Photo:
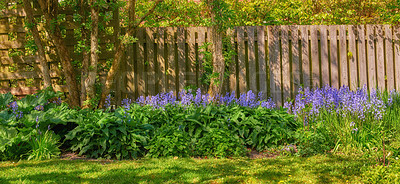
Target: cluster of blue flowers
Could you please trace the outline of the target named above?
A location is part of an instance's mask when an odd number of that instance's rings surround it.
[[[18,106],[17,101],[13,101],[15,102],[11,102],[9,105],[9,106],[11,109],[13,113],[16,117],[17,119],[21,119],[23,116],[23,112],[18,110]]]
[[[300,89],[293,102],[285,103],[285,107],[297,117],[310,118],[319,114],[321,110],[325,110],[329,112],[334,112],[345,117],[348,116],[355,117],[360,120],[365,120],[367,114],[373,115],[376,120],[381,120],[386,108],[391,105],[395,93],[393,90],[389,96],[388,103],[385,104],[381,94],[377,90],[373,90],[369,95],[366,87],[360,88],[355,91],[351,91],[348,87],[344,86],[339,89],[333,88],[329,86],[325,86],[324,88],[317,88],[312,90],[308,88]]]
[[[160,93],[154,96],[141,96],[134,102],[141,105],[149,105],[155,108],[164,108],[167,104],[173,105],[192,106],[190,105],[201,106],[205,107],[210,104],[231,106],[232,105],[238,105],[246,107],[254,108],[259,106],[270,109],[276,108],[276,104],[270,99],[266,100],[263,100],[262,97],[263,96],[261,92],[257,95],[252,92],[251,90],[246,93],[241,94],[239,98],[236,98],[235,92],[230,93],[226,93],[226,95],[217,95],[213,97],[209,96],[209,94],[202,94],[201,90],[197,89],[193,94],[193,91],[189,89],[190,90],[183,90],[179,92],[178,97],[176,97],[172,91],[167,93]],[[129,109],[132,103],[132,99],[124,99],[122,102],[122,108]],[[110,101],[111,97],[107,97],[105,106],[107,109],[111,105]]]

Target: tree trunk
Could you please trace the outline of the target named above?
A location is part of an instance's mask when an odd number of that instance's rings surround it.
[[[75,73],[74,68],[71,62],[72,60],[69,53],[64,41],[60,30],[58,25],[54,25],[58,14],[58,0],[38,0],[45,17],[46,21],[46,26],[51,39],[53,41],[62,64],[63,68],[63,72],[65,76],[66,80],[67,87],[69,92],[69,102],[72,107],[78,107],[80,104],[79,89],[76,82],[76,77]]]
[[[211,78],[208,94],[212,97],[213,97],[217,94],[221,94],[224,80],[225,63],[222,51],[223,50],[222,39],[222,33],[220,29],[220,24],[219,26],[216,17],[217,15],[221,16],[220,13],[220,8],[214,6],[219,3],[214,2],[220,0],[206,0],[207,5],[211,14],[211,19],[214,24],[211,30],[211,40],[212,44],[213,60],[212,64],[213,66],[213,70],[212,75],[216,74],[219,76],[216,78]]]
[[[82,60],[81,79],[81,92],[80,97],[81,107],[83,107],[86,100],[87,94],[85,82],[88,76],[89,70],[88,72],[89,66],[89,62],[90,56],[86,48],[87,47],[89,47],[88,40],[87,42],[88,35],[88,31],[85,27],[87,17],[86,10],[86,5],[85,0],[81,0],[80,3],[80,14],[82,18],[81,21],[81,26],[82,40],[86,41],[85,42],[85,47],[82,51],[82,56],[83,56]]]
[[[99,104],[99,108],[102,108],[104,106],[105,100],[108,94],[109,94],[116,75],[119,70],[121,59],[125,51],[126,47],[129,42],[122,40],[117,48],[116,52],[114,55],[114,57],[112,65],[108,73],[105,84],[102,91],[101,98]],[[135,23],[135,10],[136,0],[129,0],[128,4],[129,14],[129,28],[124,36],[124,38],[126,38],[131,37],[136,29],[144,20],[144,19],[154,11],[158,4],[162,2],[164,0],[157,0],[152,8],[142,17],[141,17],[137,23]]]
[[[98,31],[99,13],[99,9],[94,4],[95,0],[91,0],[91,21],[92,19],[91,28],[91,39],[90,60],[90,64],[88,72],[88,76],[85,81],[86,90],[87,94],[86,101],[90,103],[95,97],[96,93],[95,86],[96,77],[97,73],[98,55]],[[91,105],[87,103],[85,103],[84,107],[87,107]]]
[[[223,50],[222,39],[222,35],[219,31],[217,25],[216,25],[212,27],[212,31],[211,35],[212,39],[213,62],[212,64],[213,66],[213,75],[214,73],[218,74],[218,78],[213,78],[211,79],[209,88],[208,93],[211,97],[213,97],[217,94],[221,94],[224,80],[225,63],[222,51]]]
[[[39,32],[37,28],[36,23],[34,20],[33,12],[31,2],[30,0],[23,0],[24,5],[24,9],[26,13],[26,17],[28,20],[30,31],[31,31],[36,45],[38,49],[39,65],[40,71],[41,69],[44,85],[43,87],[46,88],[51,87],[52,83],[51,84],[51,79],[49,71],[49,67],[48,67],[44,49]]]

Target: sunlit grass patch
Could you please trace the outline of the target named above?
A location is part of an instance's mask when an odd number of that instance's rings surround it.
[[[284,157],[257,159],[240,158],[228,159],[223,159],[165,158],[146,158],[138,160],[111,161],[65,160],[31,161],[21,161],[16,163],[8,162],[0,162],[0,183],[280,183],[347,183],[345,182],[358,183],[361,181],[362,171],[362,167],[368,167],[373,164],[364,159],[345,156],[329,155],[319,155],[307,158],[299,157]]]

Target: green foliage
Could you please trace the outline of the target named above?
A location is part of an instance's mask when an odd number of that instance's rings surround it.
[[[326,153],[334,148],[336,142],[335,141],[337,138],[332,134],[329,131],[325,125],[321,123],[318,123],[313,129],[309,130],[305,130],[299,129],[297,133],[297,144],[298,154],[301,156],[309,156],[313,155]]]
[[[0,110],[4,109],[7,105],[13,101],[13,96],[10,92],[5,94],[0,94]]]
[[[228,129],[220,128],[210,128],[205,132],[203,137],[200,138],[196,144],[195,151],[197,156],[208,156],[217,157],[238,156],[244,156],[246,153],[246,148],[243,144],[242,140],[236,134],[232,134]]]
[[[398,10],[400,3],[396,0],[371,0],[367,1],[353,0],[274,0],[270,1],[262,0],[243,1],[229,0],[206,1],[205,3],[196,3],[192,1],[178,0],[180,1],[167,0],[158,7],[153,15],[147,18],[144,27],[166,27],[170,26],[175,27],[182,26],[186,27],[195,26],[212,26],[210,10],[206,7],[213,4],[219,14],[216,21],[226,21],[219,25],[225,26],[227,22],[233,26],[238,26],[275,25],[309,25],[316,24],[320,25],[363,24],[398,24],[400,15]],[[137,11],[143,11],[141,7]]]
[[[164,125],[156,130],[154,135],[151,139],[147,148],[149,151],[147,155],[153,157],[176,156],[181,157],[185,157],[193,155],[192,151],[193,147],[191,140],[188,133],[184,129],[181,124],[179,127],[168,125]]]
[[[61,152],[58,146],[59,142],[59,138],[54,133],[54,132],[48,130],[44,133],[41,133],[41,132],[38,128],[37,131],[33,131],[29,143],[32,149],[29,153],[28,160],[42,160],[54,158],[59,156]]]
[[[85,110],[87,111],[82,110],[78,116],[76,122],[78,126],[66,135],[66,140],[70,140],[72,145],[71,149],[75,152],[79,150],[79,154],[85,154],[92,158],[100,158],[98,157],[107,158],[130,159],[145,155],[144,148],[147,144],[149,138],[148,133],[152,128],[152,126],[138,121],[131,121],[135,119],[132,114],[129,114],[121,108],[114,113],[105,113],[100,110],[93,111]]]
[[[362,178],[364,183],[399,183],[400,181],[400,177],[398,173],[399,173],[400,169],[399,161],[395,161],[389,165],[384,166],[382,165],[376,165],[368,167],[363,169],[363,174]]]
[[[27,96],[15,102],[11,102],[13,98],[11,94],[6,94],[0,95],[2,99],[0,107],[0,160],[9,159],[20,159],[26,157],[29,152],[39,157],[43,156],[43,146],[33,150],[33,144],[29,144],[29,139],[34,133],[39,131],[44,132],[48,127],[61,126],[65,125],[68,122],[72,121],[76,111],[68,108],[68,106],[57,99],[61,93],[56,93],[50,89],[43,90],[36,94]],[[54,138],[53,135],[47,135],[45,136],[55,144],[56,140],[49,138]],[[57,153],[54,149],[50,149],[51,153]],[[56,134],[62,132],[55,132]],[[51,146],[46,148],[52,148]]]

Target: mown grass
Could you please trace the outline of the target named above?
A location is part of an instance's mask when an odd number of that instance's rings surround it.
[[[5,184],[10,183],[361,183],[362,167],[369,167],[372,163],[365,159],[355,157],[334,155],[317,155],[310,158],[283,156],[275,158],[253,159],[244,158],[226,159],[163,158],[157,159],[146,158],[138,160],[112,161],[98,160],[94,161],[82,160],[62,160],[58,159],[43,161],[38,161],[0,162],[0,182]]]

